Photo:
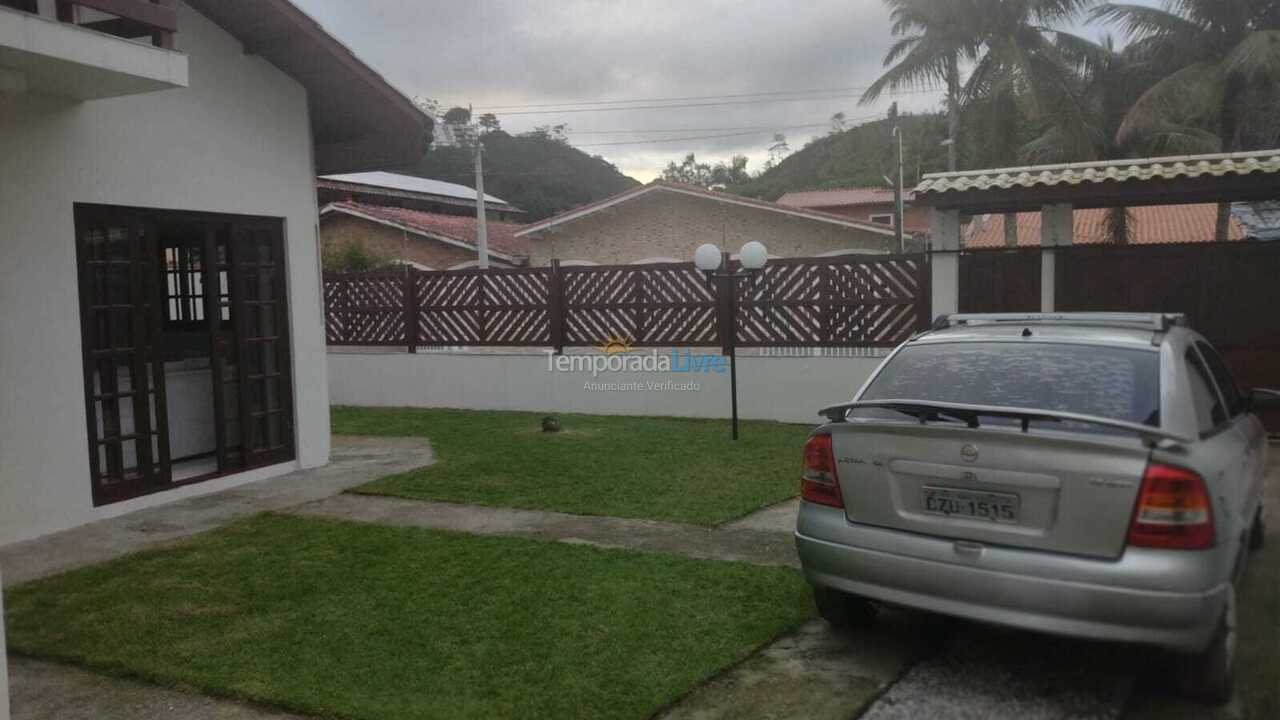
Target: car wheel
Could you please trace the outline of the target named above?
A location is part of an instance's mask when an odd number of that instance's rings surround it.
[[[1252,551],[1257,551],[1263,548],[1265,541],[1265,523],[1262,512],[1262,508],[1259,507],[1256,514],[1255,519],[1251,527],[1249,542],[1249,549]]]
[[[874,619],[877,613],[875,606],[866,599],[826,587],[814,587],[813,592],[815,605],[820,616],[834,628],[840,630],[852,628]]]
[[[1215,705],[1227,702],[1232,695],[1234,684],[1236,634],[1236,600],[1234,587],[1229,586],[1226,605],[1217,631],[1210,645],[1202,653],[1184,660],[1181,672],[1181,685],[1184,694],[1197,701]]]

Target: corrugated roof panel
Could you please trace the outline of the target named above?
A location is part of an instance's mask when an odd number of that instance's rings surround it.
[[[350,183],[456,198],[474,201],[476,197],[476,190],[463,185],[425,178],[382,171],[329,175],[323,175],[321,179]],[[486,202],[508,204],[505,200],[485,193]]]
[[[1047,186],[1091,184],[1137,180],[1188,178],[1210,176],[1245,175],[1257,173],[1280,174],[1280,149],[1255,152],[1139,159],[981,170],[927,174],[915,190],[917,194],[999,189],[1030,188],[1039,185]]]

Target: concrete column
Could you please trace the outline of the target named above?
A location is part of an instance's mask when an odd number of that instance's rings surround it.
[[[4,630],[3,594],[0,590],[0,720],[10,720],[10,711],[8,685],[7,658],[7,647]],[[0,578],[0,588],[3,587],[2,578]]]
[[[932,237],[930,242],[935,253],[931,258],[931,282],[932,290],[931,311],[933,317],[958,312],[960,231],[961,230],[959,210],[942,210],[935,208],[931,212]]]
[[[1056,280],[1056,254],[1054,248],[1071,245],[1073,241],[1073,220],[1074,210],[1071,204],[1044,205],[1041,210],[1041,312],[1055,312]]]

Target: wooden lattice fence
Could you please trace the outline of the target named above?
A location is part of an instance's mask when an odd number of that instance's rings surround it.
[[[929,258],[921,254],[784,259],[771,261],[763,271],[738,283],[732,297],[721,279],[710,281],[690,263],[606,266],[503,269],[330,274],[325,275],[326,329],[330,345],[391,346],[506,346],[545,347],[598,346],[610,339],[624,340],[633,346],[727,346],[731,328],[737,347],[875,347],[895,345],[929,323]]]

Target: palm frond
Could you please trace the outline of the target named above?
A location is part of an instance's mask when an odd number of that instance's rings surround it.
[[[923,36],[919,34],[911,34],[900,38],[894,42],[886,53],[883,64],[886,68],[890,66],[910,51],[910,50],[923,41]]]
[[[1207,63],[1193,63],[1161,79],[1139,97],[1130,108],[1117,133],[1117,143],[1125,144],[1141,136],[1152,134],[1171,117],[1183,116],[1215,105],[1214,98],[1220,97],[1221,76],[1217,67]]]
[[[1251,81],[1280,80],[1280,30],[1261,30],[1248,34],[1227,57],[1224,64],[1227,72],[1242,74]]]
[[[1207,29],[1203,26],[1170,11],[1151,7],[1119,3],[1105,3],[1091,10],[1089,17],[1090,22],[1104,22],[1118,25],[1122,33],[1133,39],[1149,37],[1158,37],[1167,42],[1190,42]],[[1194,46],[1186,45],[1185,49],[1189,50]]]
[[[883,74],[866,89],[859,101],[860,105],[872,103],[886,91],[906,89],[932,89],[945,85],[948,65],[948,52],[955,51],[946,47],[939,48],[928,36],[923,36],[900,60]]]

